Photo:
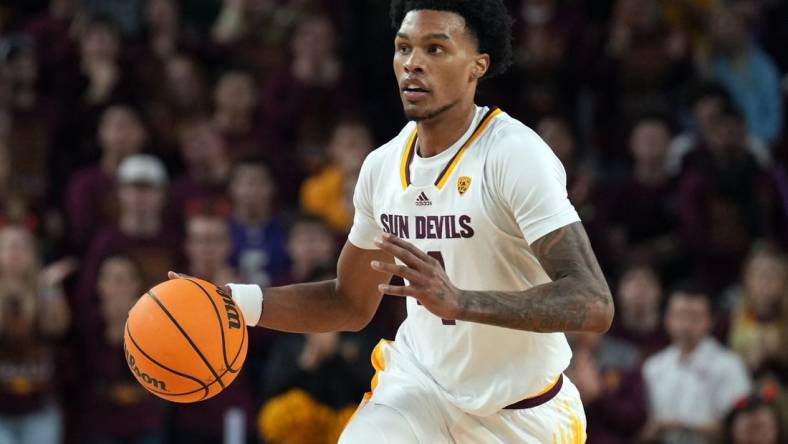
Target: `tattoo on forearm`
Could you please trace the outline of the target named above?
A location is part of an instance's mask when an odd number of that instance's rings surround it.
[[[524,291],[499,292],[477,291],[464,292],[461,310],[466,320],[525,330],[541,332],[574,331],[602,331],[608,328],[612,314],[612,300],[607,284],[593,252],[582,224],[578,222],[554,231],[533,243],[532,250],[553,282],[537,286]]]

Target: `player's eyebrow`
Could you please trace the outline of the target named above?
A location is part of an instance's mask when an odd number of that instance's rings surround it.
[[[448,34],[442,33],[432,33],[421,36],[421,40],[443,40],[447,41],[451,39]],[[398,32],[397,37],[405,39],[410,39],[410,36],[407,34],[402,32]]]

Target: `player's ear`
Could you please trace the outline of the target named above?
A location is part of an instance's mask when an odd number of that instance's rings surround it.
[[[474,65],[471,72],[473,79],[478,80],[482,78],[485,75],[489,68],[490,62],[490,56],[487,54],[479,54],[474,61]]]

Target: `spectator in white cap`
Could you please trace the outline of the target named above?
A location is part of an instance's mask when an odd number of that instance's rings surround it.
[[[135,154],[125,158],[119,165],[116,177],[117,197],[119,208],[117,222],[106,225],[98,231],[88,251],[83,264],[79,288],[80,311],[91,318],[84,321],[88,325],[100,316],[95,306],[97,299],[95,288],[99,266],[104,259],[113,255],[122,254],[131,258],[141,265],[143,279],[146,286],[153,284],[156,278],[178,264],[180,247],[180,240],[176,229],[165,222],[164,214],[168,187],[168,174],[161,160],[153,156],[145,154]]]

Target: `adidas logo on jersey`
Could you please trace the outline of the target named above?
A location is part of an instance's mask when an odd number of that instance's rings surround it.
[[[421,192],[417,198],[416,201],[416,205],[419,206],[430,206],[433,204],[432,203],[429,199],[424,192]]]

